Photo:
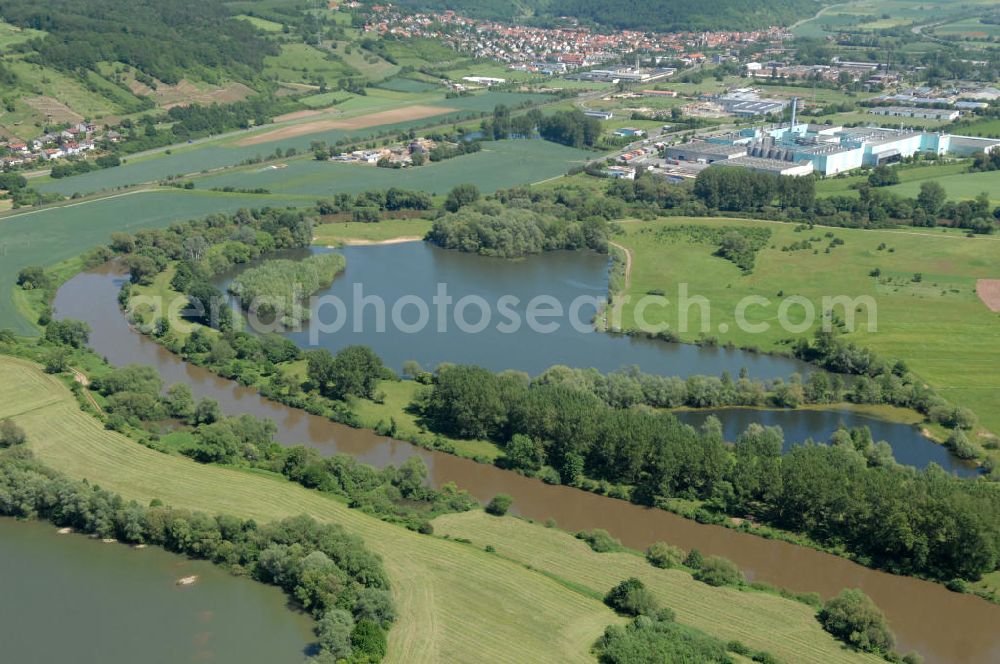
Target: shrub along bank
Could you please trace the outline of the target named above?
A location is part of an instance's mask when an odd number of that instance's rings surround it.
[[[590,479],[619,485],[618,494],[646,505],[664,504],[674,498],[703,500],[708,509],[740,517],[748,514],[781,528],[804,534],[829,547],[847,549],[861,562],[899,572],[947,580],[956,577],[976,579],[996,569],[1000,552],[1000,491],[990,482],[958,480],[934,466],[924,471],[896,465],[863,434],[838,434],[830,446],[807,443],[782,456],[783,436],[779,428],[750,427],[730,450],[724,443],[719,421],[710,419],[700,431],[680,423],[673,415],[639,408],[613,408],[593,393],[566,382],[529,381],[513,374],[495,374],[476,367],[458,366],[440,371],[420,408],[431,429],[457,437],[485,437],[498,443],[506,451],[505,463],[550,481],[582,486]],[[886,528],[889,523],[906,523],[905,530]]]
[[[301,305],[303,299],[330,285],[338,273],[344,270],[346,261],[342,255],[331,253],[310,256],[300,261],[281,259],[268,260],[260,265],[248,269],[233,279],[228,290],[237,297],[242,308],[253,313],[262,321],[268,323],[277,322],[286,327],[291,327],[309,318],[309,309]]]
[[[361,538],[347,534],[339,525],[319,524],[306,515],[263,525],[228,515],[212,515],[173,508],[154,502],[148,508],[87,483],[69,479],[44,467],[24,448],[14,448],[0,453],[0,515],[26,519],[46,519],[58,526],[131,544],[152,544],[190,557],[209,560],[234,572],[282,588],[295,604],[316,618],[316,662],[341,661],[361,663],[381,661],[386,653],[386,633],[395,617],[388,579],[380,559],[365,548]]]

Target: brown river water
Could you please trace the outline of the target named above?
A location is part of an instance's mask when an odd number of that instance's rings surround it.
[[[252,390],[181,360],[129,327],[117,307],[116,295],[122,278],[106,270],[77,275],[59,290],[55,304],[57,317],[84,320],[92,326],[91,346],[115,365],[134,363],[156,366],[165,383],[187,382],[197,397],[213,397],[230,416],[246,413],[275,420],[281,442],[307,444],[329,454],[346,453],[377,466],[398,464],[416,453],[425,460],[435,487],[452,480],[484,502],[500,491],[512,495],[517,514],[537,520],[554,519],[560,528],[572,531],[603,527],[628,546],[641,549],[658,540],[731,558],[753,579],[802,592],[815,591],[828,598],[846,587],[860,587],[882,608],[897,636],[898,651],[918,650],[928,663],[1000,662],[1000,608],[976,597],[954,593],[937,584],[869,569],[843,558],[783,542],[766,539],[717,526],[705,525],[659,510],[651,509],[567,487],[550,485],[490,466],[443,453],[429,451],[364,430],[353,429],[265,399]]]

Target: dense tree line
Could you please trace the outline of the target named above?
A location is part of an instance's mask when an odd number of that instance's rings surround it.
[[[765,662],[776,662],[767,652],[755,653],[737,643],[729,644],[699,630],[676,622],[671,609],[661,609],[650,614],[643,613],[627,624],[609,626],[593,648],[600,664],[662,664],[666,662],[697,662],[701,664],[732,664],[735,660],[729,655],[729,651],[756,655],[754,661]],[[623,589],[621,585],[612,590],[609,595],[623,592],[635,595],[642,593],[642,583],[637,579],[630,579],[622,583],[630,586]]]
[[[319,524],[306,515],[264,525],[224,514],[215,516],[164,506],[155,500],[148,508],[85,482],[74,481],[49,470],[32,459],[29,451],[17,449],[0,454],[0,516],[46,519],[59,526],[106,538],[113,538],[126,543],[159,545],[170,551],[213,562],[242,575],[283,588],[297,605],[317,619],[318,660],[340,659],[356,663],[379,661],[385,656],[386,632],[396,617],[387,577],[379,557],[367,550],[362,541],[335,524]]]
[[[229,284],[228,291],[236,296],[242,308],[251,311],[263,322],[279,322],[282,326],[291,327],[309,318],[309,309],[302,304],[305,298],[330,285],[337,274],[344,270],[346,261],[343,255],[336,253],[315,254],[301,260],[271,259],[242,272]]]
[[[345,192],[338,193],[333,198],[317,201],[316,206],[317,213],[321,215],[332,215],[342,213],[354,213],[355,221],[377,221],[381,219],[380,213],[385,211],[394,212],[407,210],[424,211],[433,208],[433,201],[430,195],[422,191],[406,190],[393,187],[386,190],[369,190],[355,196]],[[372,211],[374,215],[357,214],[360,211]]]
[[[453,213],[445,215],[436,220],[426,239],[442,247],[483,255],[509,258],[559,249],[574,249],[589,248],[602,253],[607,253],[607,228],[604,220],[591,218],[583,221],[569,221],[527,209],[507,207],[496,201],[485,201],[472,205],[468,205]]]
[[[509,107],[501,104],[495,107],[492,117],[483,120],[481,124],[481,130],[484,138],[488,140],[499,140],[511,138],[528,138],[532,137],[543,120],[542,112],[537,109],[532,109],[522,114],[514,115]]]
[[[606,189],[607,195],[625,202],[640,215],[646,210],[688,216],[705,216],[722,212],[776,220],[795,221],[854,228],[889,228],[900,225],[934,226],[949,225],[980,233],[995,232],[997,225],[996,209],[991,212],[989,194],[983,193],[971,200],[949,201],[943,187],[934,181],[922,182],[917,198],[907,198],[868,183],[857,186],[858,196],[841,195],[816,197],[814,177],[787,177],[719,166],[706,169],[699,174],[693,185],[671,183],[665,179],[642,172],[633,180],[614,180]]]
[[[94,378],[90,388],[103,396],[106,427],[146,439],[149,444],[157,447],[159,424],[172,419],[174,431],[188,433],[179,445],[180,452],[202,463],[215,463],[257,468],[280,474],[301,485],[347,498],[353,506],[380,518],[417,530],[428,531],[430,519],[441,513],[467,510],[477,505],[475,498],[449,484],[437,491],[427,485],[428,471],[422,459],[415,455],[397,468],[390,466],[381,470],[359,463],[349,454],[323,458],[316,450],[299,445],[287,446],[274,441],[276,427],[273,421],[250,416],[225,417],[216,401],[206,398],[196,401],[189,386],[183,383],[174,384],[164,391],[161,376],[151,366],[127,365]],[[358,376],[357,354],[348,348],[336,356],[345,367],[339,369],[349,376]],[[384,378],[384,371],[378,371],[374,377]],[[4,424],[0,422],[0,435],[4,432]]]
[[[277,47],[248,22],[236,20],[223,3],[194,0],[168,0],[161,2],[141,2],[134,0],[55,0],[42,5],[32,0],[3,0],[0,4],[0,13],[6,21],[20,27],[45,31],[47,36],[29,41],[24,48],[35,51],[29,59],[70,72],[85,69],[96,69],[98,63],[108,61],[129,64],[145,74],[169,84],[177,84],[184,76],[194,73],[208,72],[248,81],[256,79],[263,66],[265,55],[277,55]]]
[[[49,202],[61,200],[62,196],[55,194],[43,194],[28,186],[28,181],[24,176],[13,172],[0,172],[0,192],[5,192],[3,197],[11,199],[14,208],[26,206],[39,205]]]
[[[170,131],[174,140],[218,134],[237,129],[244,129],[271,123],[274,116],[295,108],[294,103],[274,97],[258,97],[253,99],[225,104],[195,104],[174,106],[167,111],[165,121],[171,123]]]
[[[538,133],[544,139],[576,148],[593,147],[601,136],[602,130],[599,120],[588,116],[578,109],[567,111],[559,111],[541,117],[538,124]]]
[[[815,199],[815,180],[811,177],[787,177],[740,168],[716,166],[699,172],[695,180],[693,193],[709,208],[727,211],[743,211],[770,207],[776,202],[778,207],[808,209]]]
[[[92,161],[81,159],[72,160],[55,164],[50,170],[50,177],[57,179],[120,165],[121,161],[117,155],[113,154],[103,155]]]
[[[479,368],[461,366],[441,370],[419,407],[434,430],[457,437],[493,439],[505,449],[508,465],[539,474],[545,480],[596,488],[599,481],[632,487],[620,494],[640,503],[654,505],[673,497],[702,499],[712,509],[739,516],[750,514],[780,527],[805,534],[826,545],[848,549],[862,562],[901,572],[947,579],[958,577],[974,579],[997,568],[1000,551],[1000,494],[992,483],[957,480],[934,466],[923,472],[897,466],[884,446],[875,446],[869,434],[836,434],[830,446],[806,442],[782,457],[784,441],[780,429],[753,426],[730,448],[723,440],[720,423],[711,418],[700,430],[681,424],[673,415],[641,408],[613,408],[590,392],[556,382],[531,382],[514,373],[495,374]]]

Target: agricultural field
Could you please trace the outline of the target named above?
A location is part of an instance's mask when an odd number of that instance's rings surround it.
[[[978,18],[972,17],[963,19],[934,28],[934,34],[942,36],[956,36],[971,40],[986,40],[995,37],[1000,36],[1000,25],[985,23]]]
[[[435,40],[420,38],[415,39],[406,39],[388,40],[384,42],[386,50],[401,67],[409,66],[418,69],[424,67],[435,69],[463,60],[467,60],[468,56],[457,52]]]
[[[686,572],[654,569],[633,553],[596,554],[568,534],[509,517],[497,518],[474,513],[439,518],[434,524],[439,533],[470,539],[471,543],[420,535],[347,508],[342,502],[269,475],[207,465],[153,451],[108,430],[80,410],[66,386],[26,361],[3,357],[0,366],[9,379],[0,386],[0,417],[11,416],[28,433],[30,449],[46,464],[74,478],[84,478],[144,503],[156,497],[176,507],[231,514],[263,521],[306,513],[321,521],[337,523],[363,538],[367,546],[382,556],[391,581],[399,619],[390,634],[388,661],[536,661],[541,653],[555,661],[593,661],[588,649],[607,624],[622,622],[597,599],[614,583],[636,573],[668,604],[676,608],[679,620],[723,639],[736,638],[779,655],[786,662],[874,662],[879,660],[847,650],[820,629],[809,606],[768,594],[714,588],[693,581]],[[496,554],[484,551],[486,543],[497,547]]]
[[[786,340],[810,334],[818,324],[823,296],[871,297],[876,305],[877,330],[868,330],[868,308],[858,305],[854,332],[848,337],[888,358],[900,359],[950,401],[972,408],[985,428],[1000,433],[997,377],[1000,373],[1000,348],[993,341],[998,319],[976,295],[976,280],[1000,278],[996,257],[1000,251],[1000,239],[990,236],[971,238],[935,230],[859,230],[818,227],[796,233],[794,224],[740,220],[679,218],[648,223],[622,222],[623,234],[615,240],[629,250],[632,257],[631,282],[626,292],[633,300],[623,306],[622,327],[636,326],[635,302],[644,294],[661,291],[672,301],[669,307],[651,306],[643,313],[648,324],[668,322],[684,341],[696,340],[701,332],[700,308],[691,308],[689,331],[678,331],[678,285],[687,284],[689,296],[704,295],[711,305],[707,334],[740,346],[754,346],[765,350],[784,349]],[[668,238],[660,231],[685,223],[718,228],[766,227],[773,233],[767,245],[758,253],[753,274],[745,275],[732,263],[715,255],[716,246]],[[783,296],[804,296],[817,311],[816,322],[791,332],[778,326],[777,309]],[[748,324],[766,323],[770,328],[758,333],[742,330],[736,323],[737,303],[749,295],[768,298],[770,305],[752,305],[745,311]],[[803,322],[803,307],[797,304],[789,309],[788,320],[796,324]],[[812,249],[783,251],[783,247],[809,240]],[[826,251],[832,240],[827,232],[844,242]],[[880,277],[869,276],[877,268]],[[843,318],[843,306],[836,311]]]
[[[1000,205],[1000,171],[968,173],[969,161],[955,163],[899,168],[900,184],[886,187],[885,190],[901,196],[915,198],[919,193],[921,184],[926,181],[935,181],[944,187],[950,200],[970,200],[984,192],[989,195],[992,207]],[[827,178],[817,182],[817,194],[821,196],[839,195],[858,196],[857,190],[852,187],[867,181],[867,175]]]
[[[583,165],[586,161],[599,157],[599,153],[575,149],[540,140],[510,140],[485,143],[482,151],[423,166],[403,169],[389,169],[359,164],[346,164],[304,159],[291,162],[285,168],[253,167],[198,179],[195,184],[201,189],[232,187],[240,189],[264,188],[275,194],[302,196],[328,196],[342,192],[357,193],[367,190],[395,187],[425,191],[433,195],[444,195],[456,184],[473,183],[485,192],[512,186],[537,182],[563,175],[572,167]]]
[[[974,5],[991,6],[991,0],[975,0],[968,2],[961,0],[943,0],[933,3],[927,3],[920,0],[855,0],[831,5],[820,11],[818,15],[795,25],[792,31],[796,37],[820,38],[840,32],[867,32],[905,25],[919,25],[942,22],[957,14],[966,15],[974,11]]]
[[[278,22],[272,21],[258,17],[247,15],[237,15],[235,18],[247,21],[257,28],[266,32],[277,33],[281,32],[283,28],[283,24]]]
[[[18,271],[30,265],[48,266],[78,255],[88,249],[107,242],[110,233],[121,230],[133,232],[141,228],[164,227],[175,221],[200,217],[215,212],[234,211],[242,207],[301,205],[302,201],[290,201],[275,197],[269,197],[171,190],[167,191],[138,191],[94,201],[72,203],[0,218],[0,309],[0,328],[10,328],[21,334],[37,334],[37,330],[16,306],[12,294]]]
[[[68,196],[76,192],[87,193],[156,181],[172,176],[185,175],[236,165],[246,160],[271,155],[277,147],[283,150],[293,148],[301,153],[306,152],[313,141],[334,142],[342,138],[364,139],[382,132],[396,131],[452,122],[490,112],[499,104],[514,106],[527,102],[541,103],[550,99],[544,95],[497,92],[487,92],[467,97],[444,99],[444,94],[436,92],[416,95],[386,90],[371,89],[371,95],[353,97],[329,110],[340,121],[367,114],[393,110],[408,105],[437,105],[449,110],[444,113],[413,120],[404,120],[358,129],[323,129],[286,138],[279,137],[269,142],[239,147],[239,143],[275,129],[274,125],[247,131],[234,132],[190,145],[161,150],[149,155],[129,157],[122,166],[55,180],[35,182],[36,189]],[[304,121],[324,119],[319,114]],[[293,123],[304,122],[300,118]]]

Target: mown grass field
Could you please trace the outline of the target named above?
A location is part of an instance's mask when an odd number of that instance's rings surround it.
[[[944,187],[950,199],[962,200],[971,199],[984,192],[988,194],[993,206],[1000,205],[1000,171],[972,173],[961,173],[933,178]],[[905,181],[888,189],[893,192],[908,197],[916,197],[919,192],[920,181]]]
[[[382,556],[391,579],[399,617],[390,634],[389,662],[481,662],[592,661],[588,648],[607,624],[620,621],[595,596],[628,575],[641,574],[686,623],[703,628],[721,638],[737,638],[800,662],[861,662],[874,660],[843,649],[819,628],[808,606],[766,594],[717,589],[692,581],[686,573],[655,570],[636,556],[624,553],[598,557],[568,534],[535,526],[520,520],[473,514],[437,520],[441,532],[473,539],[473,545],[417,534],[350,509],[339,501],[266,474],[205,465],[155,452],[106,429],[79,409],[70,392],[57,378],[43,374],[38,366],[16,358],[0,357],[0,418],[11,417],[28,432],[29,446],[44,463],[72,477],[85,479],[144,503],[156,497],[174,506],[243,516],[265,521],[305,513],[321,521],[336,522],[363,538],[368,546]],[[499,548],[496,555],[483,550],[487,542]]]
[[[665,605],[676,611],[678,621],[710,633],[726,641],[738,640],[756,649],[767,650],[784,662],[880,661],[877,657],[857,654],[828,639],[808,606],[773,595],[723,588],[707,593],[705,585],[693,579],[689,573],[681,570],[662,570],[653,567],[633,552],[596,553],[584,541],[569,537],[560,530],[514,519],[492,517],[483,512],[445,515],[434,520],[436,533],[468,539],[477,547],[493,545],[497,553],[544,573],[562,578],[580,587],[601,595],[624,577],[634,576],[641,579]]]
[[[570,169],[597,157],[599,153],[574,149],[543,140],[508,140],[486,143],[480,152],[403,170],[381,168],[360,164],[331,163],[326,161],[300,160],[289,163],[286,169],[273,169],[254,167],[210,176],[197,180],[197,187],[207,189],[221,187],[252,188],[263,187],[274,193],[301,196],[328,196],[342,192],[358,193],[362,191],[393,187],[424,191],[433,195],[444,195],[457,184],[472,183],[487,193],[506,187],[537,182],[565,174]]]
[[[784,349],[784,340],[810,334],[812,330],[795,333],[778,326],[778,307],[784,296],[804,296],[818,312],[813,327],[818,325],[823,296],[872,297],[877,307],[877,331],[867,331],[867,313],[863,307],[856,317],[856,329],[849,337],[888,358],[901,359],[949,400],[973,408],[983,425],[995,433],[1000,432],[1000,382],[1000,347],[995,342],[1000,316],[990,312],[974,293],[977,278],[1000,278],[1000,240],[992,236],[971,238],[932,230],[856,230],[819,227],[796,233],[793,224],[740,220],[679,218],[652,222],[626,222],[617,241],[632,251],[631,302],[623,307],[622,326],[635,327],[635,302],[648,291],[662,290],[672,303],[667,307],[651,306],[643,313],[648,324],[668,322],[683,340],[694,341],[701,332],[700,309],[691,307],[688,331],[678,330],[678,284],[688,283],[688,296],[703,295],[710,301],[710,322],[705,333],[726,342],[769,349]],[[694,224],[722,228],[764,226],[773,231],[769,244],[758,253],[754,273],[745,276],[733,263],[714,255],[716,246],[683,242],[672,243],[658,237],[657,230],[682,224]],[[769,298],[769,306],[751,306],[745,311],[748,324],[768,323],[768,330],[756,334],[742,330],[736,323],[736,307],[742,298],[751,295]],[[811,250],[782,251],[783,246],[816,237]],[[791,306],[787,317],[794,324],[803,322],[803,306]],[[845,242],[825,254],[828,230]],[[878,267],[886,284],[868,274]],[[844,318],[844,307],[837,307],[837,313]]]

